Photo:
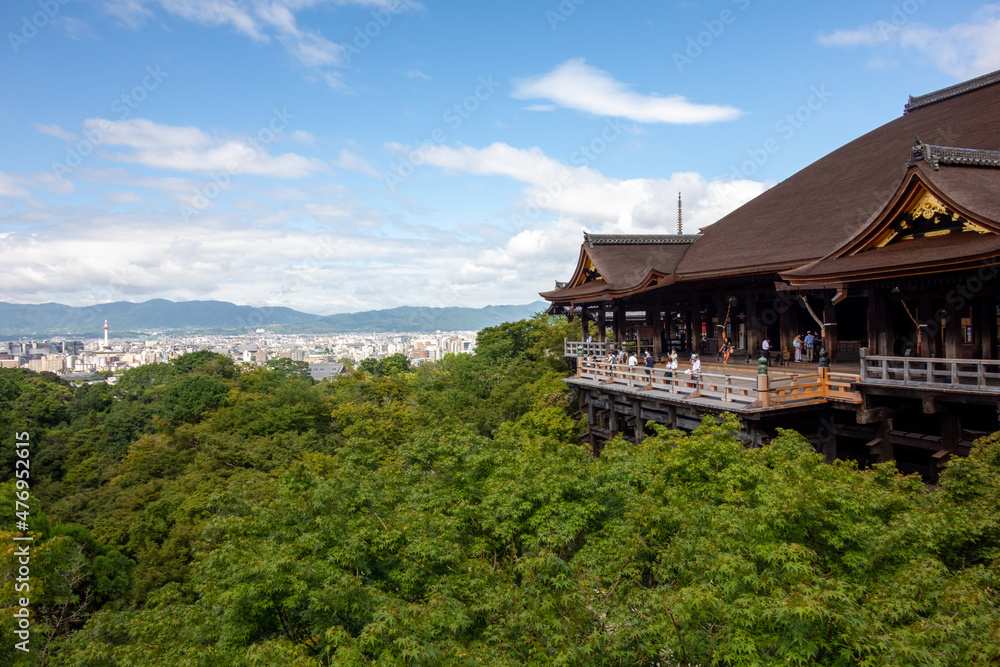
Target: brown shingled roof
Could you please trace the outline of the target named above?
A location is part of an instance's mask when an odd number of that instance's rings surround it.
[[[649,286],[655,281],[656,285],[661,286],[672,283],[677,265],[693,241],[699,237],[695,235],[674,236],[608,235],[587,235],[582,246],[577,268],[572,278],[565,287],[539,294],[549,301],[588,301],[608,299],[629,294]],[[603,280],[584,281],[584,271],[591,262]]]
[[[966,166],[939,166],[937,171],[925,161],[918,161],[910,168],[890,201],[862,230],[824,258],[781,274],[782,278],[794,286],[859,281],[893,276],[914,275],[966,269],[1000,262],[1000,206],[995,193],[1000,192],[1000,168]],[[946,205],[946,209],[958,214],[978,228],[979,232],[948,233],[899,241],[879,247],[878,241],[885,238],[887,230],[921,193],[930,193]]]
[[[908,110],[906,114],[839,148],[785,180],[703,230],[703,237],[689,248],[676,269],[680,280],[684,280],[793,269],[829,254],[865,227],[895,192],[905,169],[915,135],[928,142],[1000,151],[1000,77],[989,75],[980,87],[962,91]],[[956,203],[968,202],[970,207],[980,210],[999,207],[994,169],[983,169],[989,174],[971,173],[977,168],[967,168],[960,175],[943,166],[934,180],[954,196]]]

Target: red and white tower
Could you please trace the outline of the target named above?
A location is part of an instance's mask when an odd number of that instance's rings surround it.
[[[109,327],[106,319],[103,327],[104,333],[104,347],[109,349],[108,335]]]

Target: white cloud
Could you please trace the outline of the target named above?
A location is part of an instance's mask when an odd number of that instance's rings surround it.
[[[325,203],[290,208],[283,204],[279,213],[285,224],[260,224],[256,213],[227,221],[226,216],[208,213],[189,225],[144,207],[119,213],[64,206],[45,211],[45,224],[31,223],[22,215],[19,228],[32,230],[7,232],[0,247],[0,263],[12,269],[5,273],[5,299],[21,303],[59,302],[80,305],[161,297],[174,300],[215,299],[260,306],[285,306],[320,314],[417,304],[473,305],[508,297],[516,304],[532,297],[522,284],[517,294],[492,292],[487,285],[479,289],[456,288],[452,281],[470,252],[466,243],[419,236],[384,235],[380,230],[360,230],[351,222],[364,215],[349,204]],[[288,225],[288,219],[309,216],[325,224],[321,230],[311,231]],[[261,218],[271,213],[257,201]]]
[[[838,47],[862,46],[873,47],[884,46],[900,48],[905,52],[915,54],[932,63],[934,67],[958,79],[966,79],[1000,69],[1000,4],[990,4],[982,7],[974,13],[969,22],[956,24],[949,27],[931,27],[909,22],[909,17],[903,14],[852,30],[840,30],[818,37],[821,45]],[[887,59],[874,61],[880,65],[891,61]]]
[[[231,28],[257,42],[265,43],[275,39],[303,66],[314,70],[345,65],[345,46],[326,39],[318,30],[301,27],[297,21],[296,12],[323,4],[367,7],[385,14],[420,9],[423,5],[413,0],[103,0],[104,9],[123,25],[136,29],[155,15],[153,7],[158,6],[170,14],[203,26]],[[345,88],[337,74],[326,71],[322,79],[332,90],[341,91]]]
[[[837,30],[827,35],[819,35],[818,40],[822,46],[837,46],[841,47],[854,46],[869,46],[888,42],[899,32],[898,27],[886,21],[882,21],[874,24],[851,30]]]
[[[628,118],[637,122],[656,123],[689,124],[707,123],[732,120],[740,116],[742,112],[734,107],[728,106],[695,104],[678,95],[663,97],[652,95],[642,95],[631,90],[626,85],[615,80],[606,72],[587,65],[582,58],[567,61],[546,74],[516,82],[512,96],[516,99],[546,99],[564,107],[575,109],[601,116]]]
[[[361,157],[346,149],[341,149],[338,160],[332,162],[333,165],[339,168],[359,172],[373,178],[380,179],[382,175],[365,160]]]
[[[303,145],[311,145],[315,144],[315,136],[310,132],[302,130],[296,130],[289,135],[292,140]]]
[[[559,216],[567,216],[587,224],[599,226],[605,232],[671,232],[675,229],[677,191],[684,192],[686,231],[709,224],[766,189],[764,184],[752,181],[738,181],[739,188],[731,181],[707,181],[699,173],[673,173],[670,178],[619,179],[608,177],[588,166],[570,166],[547,156],[539,148],[521,149],[502,143],[495,143],[483,149],[426,145],[420,149],[427,164],[448,170],[484,175],[503,175],[525,184],[521,199],[512,206],[520,218],[537,219],[542,211]]]
[[[79,137],[62,129],[58,124],[53,124],[47,125],[39,123],[35,123],[36,128],[39,132],[64,140],[62,141],[71,142],[76,141]]]
[[[471,254],[455,275],[453,289],[471,291],[491,289],[513,294],[529,285],[533,293],[550,288],[549,284],[537,284],[540,276],[565,279],[573,269],[584,230],[605,233],[676,233],[677,193],[682,191],[684,202],[684,233],[692,233],[709,225],[764,191],[768,184],[746,180],[707,180],[698,173],[674,173],[668,178],[620,179],[605,176],[589,166],[573,167],[547,156],[538,148],[522,149],[496,143],[482,149],[425,145],[421,149],[427,164],[453,171],[482,175],[506,176],[524,184],[520,199],[513,203],[508,214],[517,227],[506,243]]]
[[[11,174],[0,171],[0,196],[5,197],[16,197],[20,198],[29,196],[29,192],[19,184],[18,180]]]
[[[278,134],[269,127],[261,129],[257,137],[238,140],[213,137],[197,128],[162,125],[145,119],[130,119],[123,121],[111,121],[104,119],[86,119],[83,127],[94,136],[100,136],[99,146],[120,146],[132,150],[125,152],[104,152],[108,159],[156,168],[193,173],[227,172],[231,174],[246,174],[287,179],[303,178],[315,173],[329,170],[321,160],[290,153],[271,155],[267,150],[265,138]]]
[[[100,39],[97,35],[86,21],[62,15],[58,15],[52,20],[53,24],[60,25],[69,37],[77,41],[81,41],[85,38],[90,39]]]

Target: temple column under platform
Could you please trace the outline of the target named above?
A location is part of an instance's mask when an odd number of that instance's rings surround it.
[[[641,404],[639,400],[632,401],[633,411],[633,417],[634,439],[635,444],[641,444],[645,436],[644,429],[644,423],[642,416]]]

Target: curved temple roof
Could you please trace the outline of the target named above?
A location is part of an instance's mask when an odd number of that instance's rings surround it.
[[[1000,144],[1000,71],[909,100],[903,115],[829,153],[703,230],[700,236],[647,236],[587,235],[575,274],[564,289],[541,293],[549,301],[594,302],[678,282],[752,275],[780,274],[795,282],[812,282],[822,277],[877,269],[889,258],[898,268],[910,262],[931,269],[961,268],[962,258],[989,258],[997,253],[996,234],[917,239],[897,242],[865,257],[838,254],[855,239],[886,221],[887,211],[898,198],[912,174],[917,174],[923,186],[968,218],[1000,231],[1000,168]]]

